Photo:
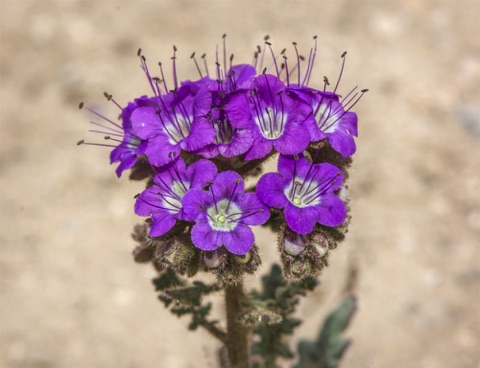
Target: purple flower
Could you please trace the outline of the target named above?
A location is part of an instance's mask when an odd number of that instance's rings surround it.
[[[187,151],[195,151],[205,146],[213,141],[215,137],[215,130],[206,116],[211,108],[211,94],[208,89],[197,86],[194,82],[184,84],[176,91],[152,98],[155,106],[138,108],[133,112],[131,117],[134,133],[143,139],[148,140],[148,145],[145,152],[151,164],[160,167],[170,162],[172,156],[179,157],[181,149]]]
[[[213,97],[213,108],[210,113],[210,119],[215,130],[216,136],[213,142],[205,147],[195,152],[207,158],[212,158],[218,155],[229,158],[243,154],[252,146],[253,138],[250,130],[235,128],[231,123],[224,109],[225,102],[232,93],[241,88],[246,88],[250,86],[256,73],[255,69],[252,65],[242,64],[232,66],[228,72],[225,80],[211,81],[208,85]]]
[[[301,157],[296,160],[291,156],[280,156],[278,163],[278,173],[268,173],[262,176],[257,185],[257,196],[266,205],[280,209],[284,207],[284,214],[287,225],[294,231],[300,234],[308,234],[312,232],[316,223],[332,227],[341,225],[345,221],[347,211],[346,205],[333,193],[341,188],[344,178],[343,172],[335,166],[328,163],[312,164],[306,158]]]
[[[310,141],[309,134],[305,127],[304,122],[311,115],[312,109],[309,105],[292,93],[288,92],[280,79],[272,75],[260,75],[255,78],[251,85],[251,90],[239,90],[227,98],[225,111],[232,125],[238,128],[247,129],[253,138],[252,147],[246,152],[245,159],[250,160],[262,158],[269,154],[273,147],[282,154],[297,154],[306,149]]]
[[[147,141],[141,139],[141,138],[134,134],[131,119],[132,112],[140,106],[144,105],[147,101],[146,97],[142,97],[128,104],[122,111],[121,117],[122,121],[123,138],[120,144],[113,149],[110,154],[110,163],[120,162],[120,163],[116,170],[117,177],[121,177],[122,172],[132,167],[136,162],[138,156],[144,153],[147,146]],[[109,134],[117,136],[119,134],[113,132]]]
[[[266,222],[270,215],[269,209],[261,203],[254,193],[245,193],[243,180],[239,174],[231,171],[226,171],[217,175],[208,191],[193,189],[186,193],[183,199],[183,207],[187,219],[196,222],[191,233],[192,241],[197,248],[207,251],[215,250],[223,245],[229,252],[239,255],[244,255],[250,250],[254,243],[254,235],[249,226],[254,225],[260,225]]]
[[[149,235],[153,237],[161,236],[170,230],[175,224],[177,220],[186,220],[185,214],[182,204],[182,199],[186,193],[194,188],[202,188],[206,186],[207,182],[211,182],[214,178],[217,172],[216,167],[212,162],[205,160],[200,160],[187,167],[182,159],[178,159],[173,162],[162,167],[153,178],[154,184],[141,193],[137,199],[135,205],[135,214],[142,216],[152,216],[152,224]]]
[[[309,129],[312,141],[318,141],[327,138],[331,146],[344,157],[348,157],[355,153],[356,149],[354,138],[358,136],[357,123],[357,114],[346,110],[340,101],[340,96],[334,93],[328,92],[322,92],[309,89],[303,96],[310,95],[310,102],[312,106],[315,119],[315,124],[307,124]]]

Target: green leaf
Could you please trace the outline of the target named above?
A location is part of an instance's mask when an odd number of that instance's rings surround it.
[[[300,325],[301,321],[293,317],[296,306],[299,302],[299,296],[303,296],[317,285],[317,281],[312,278],[306,278],[300,281],[290,282],[286,282],[283,276],[281,268],[277,265],[273,265],[269,274],[262,278],[262,288],[261,292],[253,292],[251,302],[242,316],[243,321],[247,324],[254,324],[253,333],[259,337],[256,340],[252,345],[252,353],[257,355],[262,358],[262,363],[257,366],[264,368],[277,367],[276,361],[278,357],[289,358],[293,358],[293,353],[285,340],[287,335],[293,334],[295,328]]]
[[[155,291],[163,291],[167,289],[174,288],[180,286],[184,286],[186,282],[179,278],[174,270],[169,268],[164,271],[157,277],[152,280],[155,286]]]
[[[299,358],[299,362],[293,368],[337,368],[343,355],[350,344],[350,340],[345,339],[341,336],[348,326],[351,319],[356,309],[356,298],[353,296],[348,296],[337,308],[328,315],[325,321],[317,339],[311,342],[307,341],[301,341],[298,346]]]

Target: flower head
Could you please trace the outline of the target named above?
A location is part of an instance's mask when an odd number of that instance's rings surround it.
[[[117,142],[117,144],[105,144],[86,142],[82,139],[78,144],[94,145],[101,146],[114,147],[110,154],[110,164],[119,162],[116,172],[117,176],[121,177],[123,171],[130,169],[137,161],[138,157],[144,153],[147,147],[147,141],[143,140],[133,132],[131,117],[133,111],[140,107],[148,105],[148,98],[145,96],[136,99],[132,102],[128,103],[126,107],[122,108],[108,93],[104,93],[107,99],[114,102],[114,104],[122,110],[120,116],[122,121],[121,125],[117,123],[97,112],[87,107],[86,109],[97,117],[103,120],[103,123],[91,121],[91,124],[101,128],[101,130],[90,130],[90,132],[96,133],[104,135],[104,138],[110,142]],[[83,108],[83,103],[81,103],[79,108]]]
[[[283,154],[297,154],[306,149],[310,141],[310,137],[303,124],[311,112],[311,107],[295,95],[289,93],[281,80],[273,75],[261,74],[254,79],[250,90],[241,90],[227,98],[225,111],[235,127],[246,129],[253,138],[252,146],[245,155],[245,159],[250,160],[262,158],[269,154],[273,148]]]
[[[211,105],[211,93],[205,88],[197,87],[194,83],[182,85],[178,90],[151,98],[151,106],[137,108],[132,114],[131,118],[134,132],[141,138],[148,141],[145,153],[152,165],[160,167],[168,163],[172,155],[179,156],[181,150],[192,151],[203,147],[213,141],[216,132],[206,117]]]
[[[226,101],[235,91],[244,89],[250,86],[256,73],[255,68],[249,64],[233,65],[228,72],[225,80],[210,81],[207,85],[212,95],[212,108],[209,115],[211,123],[215,130],[216,136],[212,143],[194,152],[208,158],[212,158],[218,155],[229,158],[243,154],[251,147],[253,140],[251,132],[246,129],[237,128],[233,126],[228,115],[225,110]]]
[[[211,251],[223,246],[230,252],[239,255],[244,255],[250,250],[254,243],[254,236],[250,226],[263,224],[267,221],[270,215],[269,209],[259,201],[254,193],[245,193],[243,181],[240,175],[232,171],[226,171],[217,175],[208,191],[197,189],[190,190],[183,198],[183,207],[187,219],[196,222],[192,229],[192,241],[197,248],[207,251]]]
[[[216,168],[214,164],[206,160],[200,160],[187,167],[181,158],[162,167],[153,178],[154,184],[141,193],[137,198],[135,205],[135,214],[142,216],[151,216],[152,224],[149,235],[153,237],[157,237],[162,235],[169,231],[175,224],[177,220],[185,220],[186,216],[182,204],[182,200],[185,194],[190,190],[201,188],[205,187],[207,183],[212,181],[216,174]]]
[[[268,173],[262,176],[257,185],[257,194],[259,199],[268,206],[283,209],[286,222],[290,229],[300,234],[308,234],[312,231],[316,223],[332,227],[341,225],[346,217],[346,205],[339,199],[335,193],[343,184],[344,175],[342,171],[335,166],[328,163],[313,164],[303,157],[296,159],[291,156],[280,156],[278,164],[278,173]]]

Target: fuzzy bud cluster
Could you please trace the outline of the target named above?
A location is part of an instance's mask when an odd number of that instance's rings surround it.
[[[154,76],[140,49],[138,55],[152,94],[136,98],[123,107],[108,94],[104,95],[121,109],[119,124],[89,109],[104,122],[92,122],[101,129],[94,132],[103,134],[111,147],[110,162],[118,164],[116,171],[119,178],[125,170],[131,170],[130,179],[146,179],[146,189],[135,197],[134,212],[148,219],[146,224],[135,229],[133,237],[139,244],[133,253],[137,262],[152,262],[159,271],[167,267],[187,276],[193,276],[200,270],[214,273],[221,282],[230,283],[240,280],[243,273],[253,273],[260,263],[259,250],[256,245],[252,226],[270,224],[275,214],[281,225],[278,242],[285,275],[291,278],[315,275],[328,264],[328,254],[340,238],[333,235],[345,231],[348,208],[345,182],[352,155],[356,152],[357,116],[351,109],[367,91],[354,89],[343,98],[337,92],[345,62],[345,54],[342,55],[342,68],[336,85],[332,88],[326,77],[320,89],[310,86],[317,49],[317,40],[307,59],[301,57],[294,42],[295,56],[291,62],[283,51],[277,56],[267,38],[263,48],[258,46],[252,64],[233,64],[233,55],[227,59],[226,42],[223,36],[223,54],[217,51],[214,69],[209,69],[204,54],[202,67],[193,53],[192,58],[199,74],[199,79],[181,81],[176,74],[176,46],[173,57],[173,85],[167,85],[163,68],[159,62],[158,76]],[[259,177],[262,163],[271,157],[278,157],[277,172],[264,173],[254,185],[246,188],[244,180]],[[272,54],[270,65],[264,68],[265,54]]]

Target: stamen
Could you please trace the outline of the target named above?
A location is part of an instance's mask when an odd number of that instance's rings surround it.
[[[158,89],[158,85],[154,85],[152,76],[151,75],[148,66],[146,62],[146,59],[144,55],[140,55],[139,58],[140,56],[141,67],[145,74],[152,90],[155,96],[159,96],[161,93],[162,92]]]
[[[138,199],[147,204],[153,207],[164,210],[169,211],[173,210],[171,209],[173,208],[168,208],[164,207],[151,203],[140,197],[140,194],[136,194],[138,195],[134,196],[135,199]],[[167,200],[167,203],[176,208],[179,210],[182,208],[170,203]],[[159,193],[158,193],[156,194],[161,194]]]
[[[261,59],[259,67],[260,71],[261,70],[263,66],[265,53],[266,45],[264,42],[263,49],[261,51]],[[264,41],[267,41],[271,38],[269,37],[271,36],[267,35],[265,36],[264,37]]]
[[[193,52],[190,58],[193,59],[194,62],[197,70],[200,76],[200,78],[204,78],[203,77],[201,70],[195,57],[195,52]]]
[[[242,213],[240,212],[230,214],[225,218],[233,222],[235,222],[239,220],[242,220],[246,218],[250,217],[259,213],[263,213],[265,211],[262,209],[257,210],[259,211],[255,211],[248,214],[246,214],[237,218],[233,219],[232,216],[238,215],[242,215]]]
[[[306,84],[307,86],[310,80],[313,69],[314,64],[316,56],[317,50],[317,37],[316,35],[312,38],[314,39],[314,43],[313,54],[312,52],[310,53],[311,57],[311,59],[309,55],[309,60],[307,68],[308,72],[306,73],[306,77],[303,82],[305,86]]]
[[[269,48],[271,52],[272,57],[274,64],[278,79],[279,77],[280,79],[280,74],[279,69],[277,63],[277,59],[274,54],[272,46],[270,42],[266,41],[265,43]]]
[[[226,34],[223,34],[222,38],[223,40],[223,61],[224,61],[223,65],[224,69],[224,73],[228,72],[227,71],[226,56]]]
[[[173,166],[174,171],[180,183],[187,192],[188,189],[183,181],[177,166],[178,161],[174,163]]]
[[[214,218],[208,213],[203,205],[201,205],[200,208],[200,210],[206,214],[209,219],[213,222],[216,222]]]
[[[215,209],[218,214],[218,211],[217,202],[212,186],[213,183],[209,183],[211,184],[207,184],[209,185],[209,189],[211,192],[214,202]]]
[[[229,199],[228,202],[227,206],[225,211],[228,212],[231,202],[235,193],[235,191],[237,187],[237,186],[241,179],[239,178],[235,181],[235,185],[233,189]]]
[[[174,87],[176,91],[178,88],[178,82],[176,68],[176,55],[177,49],[175,45],[173,45],[173,47],[174,53],[172,58],[173,62],[173,69]]]
[[[294,164],[293,177],[295,181],[296,176],[297,166],[296,166],[298,158],[298,155],[295,154],[294,157]],[[293,185],[290,192],[290,197],[292,197],[293,191]]]
[[[200,57],[203,59],[204,63],[204,65],[206,72],[207,77],[209,77],[208,65],[207,64],[206,59],[206,55],[205,53]]]
[[[297,71],[298,76],[298,80],[297,84],[300,85],[300,56],[298,52],[297,45],[296,41],[295,43],[294,41],[293,43],[295,50],[297,58],[297,63],[298,73]]]
[[[339,85],[343,72],[345,64],[346,59],[345,55],[346,57],[347,52],[345,51],[341,56],[342,60],[342,64],[339,76],[333,92],[334,93],[336,93],[336,91]]]

